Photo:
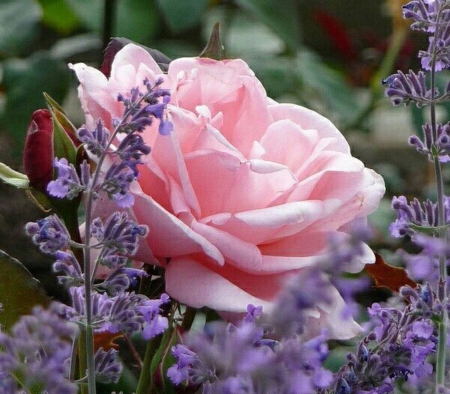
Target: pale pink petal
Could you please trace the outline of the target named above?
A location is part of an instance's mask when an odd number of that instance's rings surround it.
[[[223,264],[224,258],[218,249],[202,236],[192,230],[182,221],[165,210],[150,197],[143,194],[135,194],[135,203],[133,210],[138,218],[140,223],[144,223],[149,227],[150,232],[146,239],[148,245],[155,256],[167,257],[167,258],[198,253],[202,253],[210,259],[220,264]]]
[[[314,111],[294,104],[277,104],[269,104],[268,108],[275,121],[285,119],[289,119],[300,126],[304,130],[310,129],[317,130],[320,138],[334,138],[333,149],[345,153],[350,154],[350,149],[347,142],[339,130],[335,127],[331,121]]]

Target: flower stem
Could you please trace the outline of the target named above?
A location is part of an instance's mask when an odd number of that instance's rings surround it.
[[[152,373],[150,367],[154,356],[160,346],[162,339],[162,334],[148,341],[146,348],[143,364],[136,392],[136,394],[148,394],[152,392],[154,386]]]
[[[447,335],[448,313],[447,308],[443,307],[441,319],[438,325],[438,344],[436,364],[436,393],[440,392],[438,387],[443,385],[445,381],[445,373],[447,346]],[[437,190],[438,222],[438,226],[440,227],[439,238],[443,240],[447,240],[447,231],[445,227],[444,186],[441,164],[438,153],[434,157],[434,162]],[[437,139],[436,104],[436,52],[438,50],[435,43],[433,50],[433,54],[431,66],[431,95],[430,111],[432,134],[433,144]],[[442,253],[439,259],[439,272],[440,280],[443,284],[443,290],[440,301],[445,305],[447,297],[446,285],[447,279],[446,254]],[[436,20],[438,21],[434,34],[434,43],[438,41],[440,26],[440,17],[442,14],[442,6],[438,11]]]

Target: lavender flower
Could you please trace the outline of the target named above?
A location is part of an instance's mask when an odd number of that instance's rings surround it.
[[[162,305],[170,301],[166,294],[161,295],[160,299],[155,299],[151,300],[141,294],[122,292],[112,297],[105,293],[101,294],[95,291],[91,295],[92,315],[92,325],[95,331],[100,332],[107,331],[113,333],[120,332],[130,334],[141,332],[144,339],[148,340],[156,336],[165,331],[168,326],[168,322],[167,318],[160,315]],[[84,322],[85,318],[85,294],[84,287],[73,287],[69,289],[72,300],[72,306],[60,306],[59,311],[60,315],[72,321],[79,322]]]
[[[121,363],[116,360],[118,352],[114,349],[110,349],[106,352],[103,348],[99,348],[96,353],[94,360],[95,364],[96,380],[101,383],[117,383],[122,373],[123,368]]]
[[[347,363],[338,373],[335,379],[335,392],[340,393],[366,392],[375,393],[388,393],[393,392],[396,380],[420,379],[432,373],[432,368],[427,359],[428,355],[434,352],[437,339],[435,335],[433,322],[416,308],[414,304],[407,305],[403,311],[396,308],[384,308],[376,303],[369,309],[369,313],[373,320],[374,326],[373,330],[360,342],[356,353],[350,353],[347,357]],[[421,298],[417,294],[416,299]]]
[[[416,135],[410,136],[409,141],[410,145],[414,146],[419,153],[426,154],[431,162],[437,155],[440,162],[444,163],[450,161],[450,157],[448,153],[450,152],[450,124],[448,123],[444,125],[440,124],[436,124],[436,135],[437,137],[435,141],[432,136],[432,126],[427,122],[423,127],[423,134],[424,136],[423,141]]]
[[[108,266],[114,268],[124,265],[127,260],[127,257],[132,256],[137,252],[139,237],[145,237],[148,232],[148,227],[144,225],[140,225],[129,219],[127,212],[114,212],[107,220],[104,225],[100,218],[96,218],[92,223],[92,234],[99,242],[104,247],[99,257],[100,263]]]
[[[403,104],[407,107],[412,101],[419,107],[428,103],[432,96],[432,91],[427,88],[426,83],[425,73],[421,72],[417,74],[410,70],[408,74],[404,74],[403,72],[399,71],[382,81],[383,85],[387,85],[386,94],[390,99],[393,105],[398,105]],[[438,90],[436,90],[436,94],[438,94]]]
[[[58,283],[62,284],[67,287],[75,286],[79,286],[84,283],[84,277],[82,273],[81,268],[78,262],[74,256],[71,252],[65,252],[59,251],[54,255],[57,259],[53,265],[53,271],[62,274],[58,274]]]
[[[50,254],[54,254],[60,250],[64,250],[69,246],[70,238],[69,234],[62,222],[56,215],[52,215],[34,222],[29,222],[26,226],[26,231],[28,235],[32,236],[32,241],[37,245],[43,253]]]
[[[291,338],[277,343],[273,346],[267,346],[262,336],[263,330],[250,322],[235,328],[222,322],[207,326],[203,334],[189,334],[186,339],[187,345],[178,345],[172,348],[172,355],[177,359],[177,363],[168,369],[168,377],[176,384],[185,383],[195,386],[202,384],[202,393],[230,393],[238,392],[261,393],[311,393],[319,389],[325,389],[332,381],[332,373],[323,369],[322,364],[328,353],[328,349],[325,343],[326,337],[320,336],[302,344],[297,339]]]
[[[77,134],[78,138],[81,142],[85,144],[85,149],[92,154],[99,157],[104,153],[109,143],[110,133],[104,126],[104,123],[99,119],[96,124],[96,128],[91,131],[85,126],[84,126],[77,130]]]
[[[438,205],[428,200],[422,204],[416,199],[409,203],[403,195],[399,197],[394,197],[392,201],[392,208],[397,211],[397,220],[390,225],[391,236],[400,237],[407,235],[413,235],[419,231],[426,231],[432,234],[437,234],[438,228]],[[444,206],[446,223],[450,223],[450,199],[445,196]]]
[[[286,338],[304,334],[307,322],[311,315],[311,311],[315,311],[317,307],[323,304],[328,305],[332,303],[333,297],[331,290],[331,284],[325,275],[319,270],[315,268],[305,268],[300,275],[296,276],[286,287],[279,297],[275,305],[272,315],[272,319],[275,331]]]
[[[41,392],[46,392],[50,394],[74,394],[78,392],[78,386],[68,379],[72,349],[71,339],[75,337],[77,330],[76,325],[62,320],[52,311],[53,307],[47,311],[40,307],[35,307],[30,316],[22,316],[16,324],[12,327],[10,336],[0,331],[0,390],[5,389],[4,393],[12,393],[22,390],[26,392],[34,392],[38,386]]]
[[[79,193],[85,189],[85,185],[82,185],[79,177],[73,165],[68,163],[67,159],[63,158],[60,159],[56,158],[54,160],[54,166],[57,171],[57,176],[56,180],[50,181],[47,187],[47,190],[50,195],[60,198],[72,199],[78,196]]]

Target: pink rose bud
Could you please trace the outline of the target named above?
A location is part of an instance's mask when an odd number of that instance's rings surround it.
[[[23,162],[24,170],[30,181],[30,186],[45,193],[47,184],[52,180],[53,170],[53,148],[52,143],[53,125],[50,111],[41,108],[33,113],[30,124],[28,128],[24,151]]]

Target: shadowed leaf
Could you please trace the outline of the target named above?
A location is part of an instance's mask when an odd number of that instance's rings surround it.
[[[385,262],[381,255],[375,252],[376,258],[375,264],[369,264],[365,266],[365,271],[374,279],[375,283],[375,287],[385,287],[390,289],[396,292],[398,292],[401,287],[407,285],[413,288],[416,288],[416,283],[407,276],[406,272],[403,268],[391,266]]]
[[[29,314],[34,306],[39,305],[47,306],[50,300],[40,282],[31,275],[24,265],[4,252],[0,250],[0,303],[3,304],[3,310],[0,314],[0,324],[7,330],[23,315]]]

